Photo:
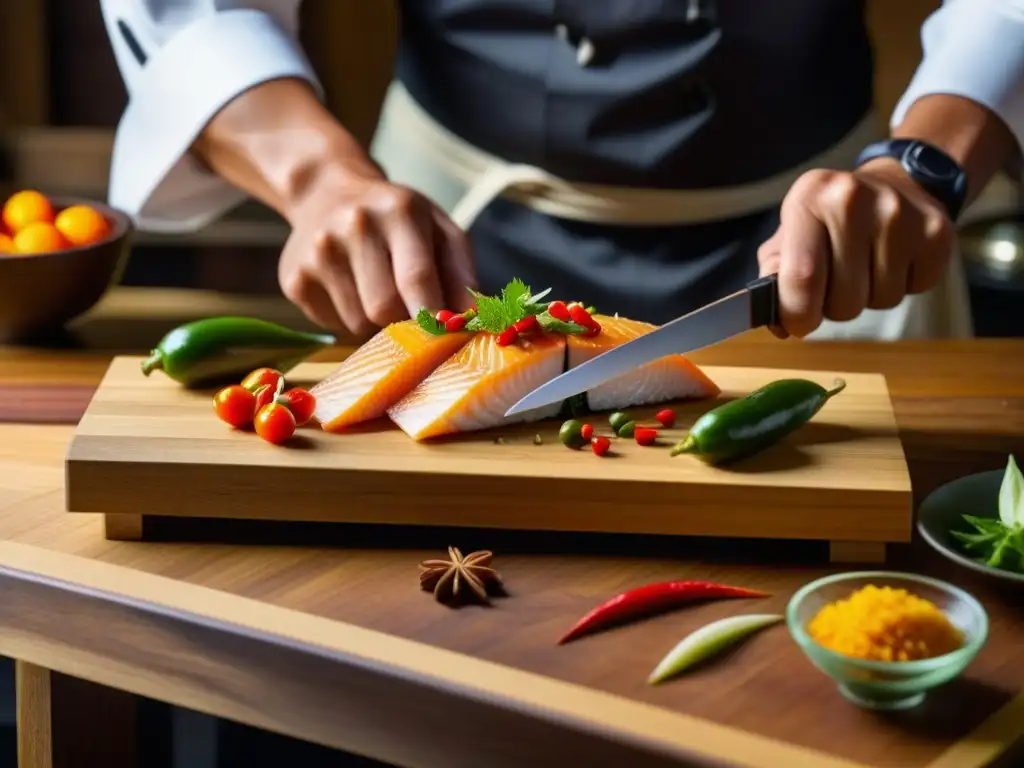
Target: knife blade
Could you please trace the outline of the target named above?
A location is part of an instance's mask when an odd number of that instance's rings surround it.
[[[601,354],[547,382],[518,401],[505,413],[508,417],[556,403],[593,388],[624,373],[671,354],[685,354],[714,344],[755,328],[778,325],[778,275],[770,275],[751,282],[743,289],[665,324],[657,329]]]

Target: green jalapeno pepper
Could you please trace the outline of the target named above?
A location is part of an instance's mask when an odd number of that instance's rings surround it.
[[[285,373],[313,353],[335,342],[335,337],[328,334],[309,333],[293,330],[268,321],[244,317],[224,316],[190,322],[171,331],[164,337],[141,364],[142,373],[148,377],[154,370],[161,370],[170,378],[188,387],[211,386],[239,379],[259,367],[270,367]]]
[[[817,414],[827,401],[846,387],[845,381],[837,380],[832,389],[827,390],[815,382],[802,379],[786,379],[771,383],[743,398],[726,403],[702,415],[694,424],[687,435],[671,451],[671,455],[693,454],[711,464],[719,464],[748,457],[765,449],[799,428]]]

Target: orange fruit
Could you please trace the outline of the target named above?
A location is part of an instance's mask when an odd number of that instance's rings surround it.
[[[87,245],[101,240],[108,234],[110,227],[108,221],[100,212],[88,205],[75,205],[62,210],[55,219],[54,225],[69,243],[75,246]]]
[[[0,233],[0,254],[10,254],[15,252],[14,244],[11,238],[4,234]]]
[[[26,226],[39,222],[53,222],[54,216],[53,206],[47,197],[41,193],[33,190],[26,190],[14,194],[6,202],[0,216],[10,232],[16,234]]]
[[[48,253],[66,248],[68,244],[63,235],[58,231],[54,225],[46,222],[36,222],[26,226],[18,231],[13,240],[16,253],[29,254]]]

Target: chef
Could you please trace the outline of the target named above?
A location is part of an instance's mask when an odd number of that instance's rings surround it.
[[[972,333],[965,284],[955,251],[955,218],[998,170],[1019,162],[1024,134],[1024,0],[946,0],[923,27],[924,59],[883,132],[872,109],[872,58],[862,0],[506,0],[412,0],[400,3],[401,31],[395,73],[372,149],[368,153],[323,106],[321,88],[297,39],[300,0],[101,0],[105,23],[131,99],[116,131],[109,198],[150,232],[200,229],[251,196],[278,210],[292,228],[278,265],[281,288],[311,319],[326,327],[364,334],[426,306],[460,309],[468,303],[466,284],[494,293],[512,277],[610,312],[661,323],[738,289],[760,274],[778,273],[783,332],[800,337],[885,339],[964,336]]]

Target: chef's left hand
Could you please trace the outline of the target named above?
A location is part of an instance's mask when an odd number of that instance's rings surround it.
[[[894,159],[878,159],[853,172],[814,170],[801,175],[782,203],[780,229],[757,252],[761,276],[778,273],[781,327],[780,335],[807,336],[825,319],[849,322],[866,309],[888,309],[897,306],[905,296],[926,291],[937,284],[947,268],[954,244],[954,227],[942,205],[917,185]]]

